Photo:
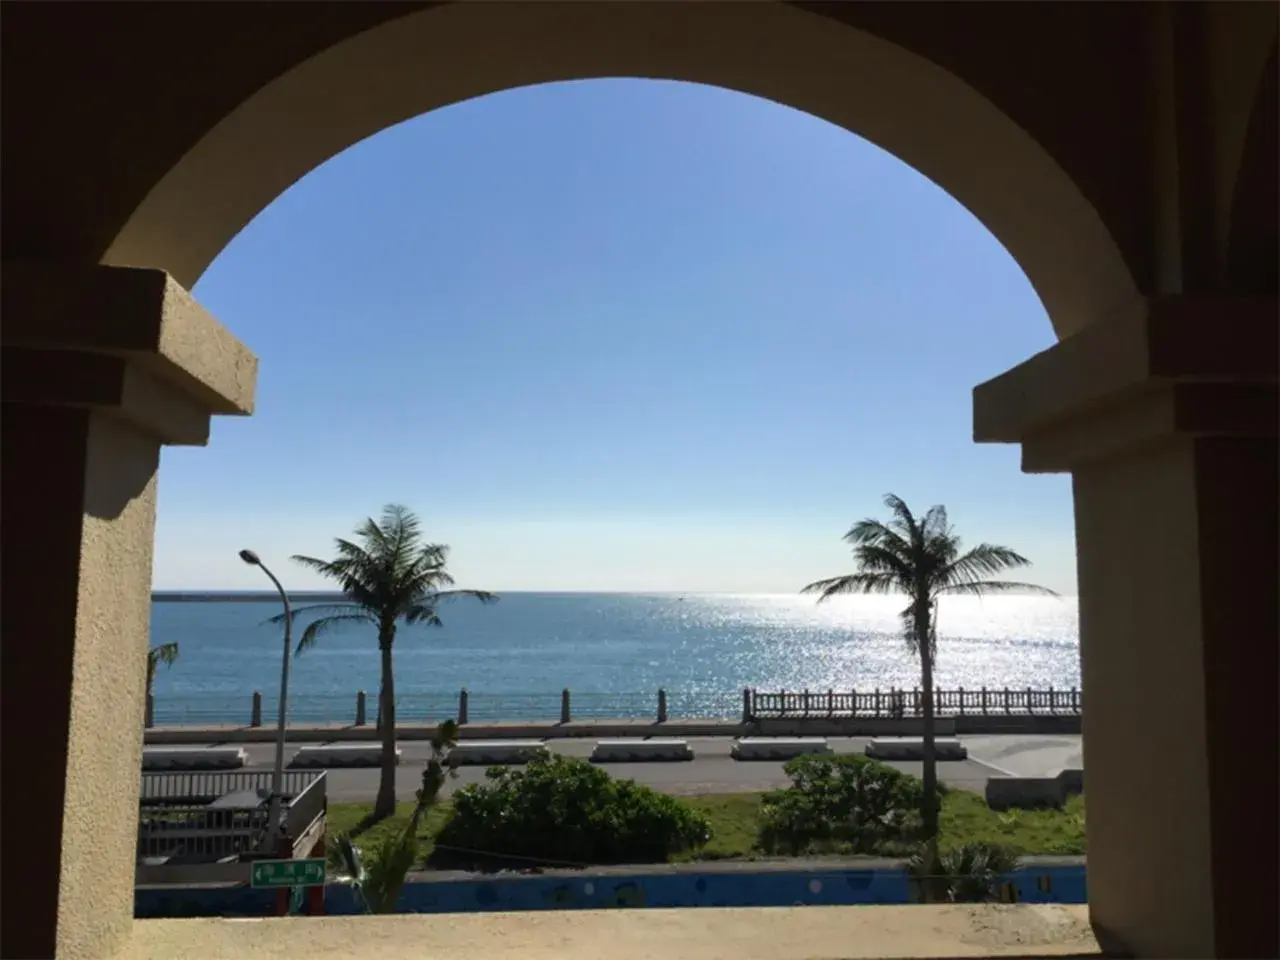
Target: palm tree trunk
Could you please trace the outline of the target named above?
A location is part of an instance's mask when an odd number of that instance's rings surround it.
[[[916,621],[917,639],[921,664],[922,714],[922,777],[923,782],[922,823],[928,863],[928,877],[936,877],[940,867],[938,851],[939,818],[937,788],[936,734],[935,725],[931,609],[927,603],[920,603],[917,609]],[[931,879],[926,879],[924,888],[930,901],[934,899],[932,892],[937,884]]]
[[[922,739],[923,779],[925,795],[922,811],[923,824],[926,838],[935,842],[939,827],[937,801],[937,766],[935,746],[936,733],[933,688],[933,668],[931,655],[926,650],[923,656],[921,673],[923,702],[922,706],[923,732]]]
[[[380,694],[381,736],[382,750],[380,784],[375,802],[374,815],[380,818],[394,814],[396,799],[396,745],[394,683],[392,651],[395,628],[380,630],[379,644],[381,656],[381,689]]]

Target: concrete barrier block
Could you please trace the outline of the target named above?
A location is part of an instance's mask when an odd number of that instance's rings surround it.
[[[330,745],[305,745],[299,748],[289,764],[291,768],[306,769],[325,768],[379,767],[382,760],[382,748],[380,744],[352,744]],[[395,752],[397,765],[400,759],[401,751],[398,747]]]
[[[656,762],[693,760],[694,754],[687,741],[676,739],[650,739],[646,740],[604,740],[598,741],[590,757],[592,762]]]
[[[743,738],[736,741],[731,748],[731,755],[734,759],[744,761],[785,761],[802,755],[831,753],[831,749],[826,739],[815,737],[799,737],[797,738]]]
[[[541,741],[529,740],[497,740],[487,741],[479,740],[469,741],[460,742],[450,750],[450,757],[460,765],[503,765],[524,764],[535,758],[548,756],[548,749]]]
[[[148,771],[193,770],[216,770],[237,769],[243,767],[247,761],[247,754],[244,749],[237,747],[176,747],[151,746],[143,748],[142,769]]]
[[[867,745],[865,752],[868,757],[884,760],[901,760],[918,761],[923,759],[923,740],[919,738],[875,738]],[[935,739],[935,758],[940,761],[956,761],[968,759],[967,749],[958,739],[940,737]]]
[[[1045,777],[1026,777],[1008,776],[991,778],[987,782],[984,795],[988,806],[994,809],[1021,807],[1061,806],[1070,796],[1084,792],[1083,770],[1076,768],[1061,769]]]
[[[1084,772],[1082,768],[1065,768],[1057,772],[1057,778],[1062,788],[1064,800],[1070,796],[1084,793]]]

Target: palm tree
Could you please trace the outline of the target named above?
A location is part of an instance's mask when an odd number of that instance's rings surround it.
[[[488,604],[498,598],[485,591],[444,589],[455,583],[446,570],[448,546],[423,542],[419,519],[404,506],[392,504],[384,508],[380,521],[368,519],[355,530],[355,541],[336,539],[337,556],[332,561],[297,555],[291,559],[337,583],[346,598],[344,602],[316,604],[296,610],[293,615],[313,615],[317,617],[304,629],[297,644],[297,653],[307,650],[326,630],[347,623],[371,623],[377,630],[381,662],[381,684],[379,706],[383,749],[380,784],[373,813],[378,817],[389,816],[395,808],[396,742],[394,684],[392,650],[399,622],[443,626],[437,609],[440,604],[464,595]],[[283,622],[283,613],[271,621]]]
[[[841,594],[904,594],[910,602],[901,614],[908,648],[920,658],[923,701],[923,770],[924,792],[921,815],[929,855],[937,861],[938,807],[933,680],[936,653],[938,597],[945,595],[963,594],[981,596],[989,593],[1023,591],[1055,595],[1053,591],[1033,584],[991,579],[1004,571],[1026,566],[1031,562],[1010,548],[983,543],[961,553],[961,542],[948,521],[945,506],[934,506],[918,521],[903,500],[890,493],[883,498],[893,517],[887,522],[867,518],[856,523],[843,538],[852,545],[857,572],[815,582],[802,589],[804,593],[817,594],[819,603]]]
[[[154,678],[159,664],[170,666],[178,659],[179,651],[179,645],[176,641],[150,647],[147,654],[146,675],[146,694],[149,699],[152,694]]]

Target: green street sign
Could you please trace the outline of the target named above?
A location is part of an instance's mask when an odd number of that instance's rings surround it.
[[[325,859],[261,860],[253,862],[251,874],[251,886],[255,888],[305,887],[325,885]]]

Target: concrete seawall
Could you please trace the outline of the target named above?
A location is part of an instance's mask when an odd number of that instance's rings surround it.
[[[678,719],[661,723],[645,720],[586,720],[567,723],[518,721],[468,724],[460,727],[460,739],[550,739],[577,738],[801,736],[920,736],[920,719],[855,718],[787,718],[743,723],[738,721]],[[938,736],[1012,734],[1066,735],[1080,733],[1080,716],[1031,715],[1027,716],[951,716],[937,719]],[[275,726],[208,725],[155,726],[144,731],[144,743],[156,745],[273,742]],[[374,740],[380,735],[374,725],[310,724],[290,726],[287,737],[293,743]],[[432,724],[402,724],[397,727],[397,738],[406,741],[431,739],[437,728]]]

